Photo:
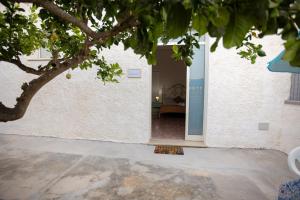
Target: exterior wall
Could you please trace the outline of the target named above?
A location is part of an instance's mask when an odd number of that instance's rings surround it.
[[[125,73],[118,84],[104,84],[96,78],[95,69],[84,71],[71,71],[72,79],[68,80],[62,74],[43,88],[33,99],[24,118],[14,122],[0,123],[0,133],[59,137],[66,138],[78,138],[141,143],[148,142],[151,134],[150,118],[151,114],[151,69],[144,59],[140,59],[130,50],[125,51],[119,46],[102,53],[111,62],[117,62],[122,66]],[[278,149],[287,152],[292,148],[300,145],[300,105],[283,104],[289,95],[290,85],[290,74],[268,72],[266,64],[282,50],[281,39],[273,37],[267,37],[262,43],[268,56],[263,58],[258,58],[257,63],[253,65],[238,56],[235,50],[224,49],[220,46],[215,53],[209,53],[207,110],[205,136],[206,144],[211,147],[245,147]],[[31,80],[34,76],[29,75],[16,68],[5,63],[1,63],[0,72],[0,100],[6,105],[14,106],[16,97],[21,93],[20,85],[25,81]],[[142,72],[142,78],[126,78],[127,68],[140,68]],[[266,122],[270,124],[269,131],[258,130],[258,122]],[[29,61],[25,59],[27,63],[39,65],[42,61]]]
[[[238,147],[271,148],[278,149],[287,152],[292,148],[300,145],[300,106],[284,104],[284,102],[289,96],[291,74],[269,72],[266,67],[268,62],[283,50],[282,41],[276,37],[268,37],[261,41],[267,54],[265,58],[258,58],[256,64],[253,65],[241,58],[236,53],[236,49],[230,50],[225,49],[220,46],[215,53],[209,54],[209,67],[207,120],[206,129],[206,142],[208,146],[227,147]],[[262,131],[258,129],[258,122],[269,123],[269,131]]]
[[[130,50],[124,51],[123,47],[119,46],[103,53],[109,62],[118,62],[123,69],[124,74],[118,84],[107,83],[105,86],[100,80],[96,79],[96,69],[92,69],[87,71],[76,70],[71,72],[72,76],[70,80],[65,79],[65,75],[61,75],[41,89],[33,99],[24,118],[16,121],[4,123],[0,123],[0,133],[59,137],[66,138],[79,138],[103,140],[126,142],[148,142],[150,135],[150,126],[151,70],[144,59],[140,59]],[[35,76],[30,76],[13,66],[6,66],[6,63],[1,63],[0,74],[0,100],[6,105],[14,106],[15,102],[15,98],[21,93],[20,86],[25,80],[30,80]],[[142,70],[142,78],[127,78],[126,74],[128,68],[138,68]],[[30,64],[40,64],[42,61],[29,61]],[[36,54],[31,57],[35,58]]]

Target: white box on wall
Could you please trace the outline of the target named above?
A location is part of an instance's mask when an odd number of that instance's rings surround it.
[[[141,69],[128,69],[127,72],[127,77],[130,78],[141,78]]]

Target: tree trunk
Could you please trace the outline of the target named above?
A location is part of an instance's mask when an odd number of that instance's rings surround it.
[[[20,97],[17,98],[17,104],[12,108],[7,107],[0,102],[0,122],[4,122],[17,120],[23,117],[28,107],[31,100],[36,93],[46,84],[60,74],[64,72],[73,66],[80,64],[87,58],[90,51],[87,46],[85,47],[78,56],[75,57],[67,60],[61,64],[60,64],[56,67],[48,71],[43,74],[38,78],[33,80],[28,83],[24,83],[21,87],[23,91]]]
[[[32,98],[39,90],[41,88],[47,83],[53,79],[57,76],[65,71],[70,68],[69,67],[65,65],[58,68],[53,69],[50,71],[42,75],[38,78],[33,80],[28,83],[24,83],[22,86],[23,91],[20,97],[17,98],[17,104],[12,108],[7,107],[0,102],[0,122],[14,121],[23,117],[27,109]]]

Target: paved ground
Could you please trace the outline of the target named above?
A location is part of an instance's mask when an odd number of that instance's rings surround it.
[[[72,200],[81,199],[98,199],[109,200],[113,199],[148,200],[241,200],[261,200],[276,199],[279,184],[296,177],[288,171],[286,155],[278,151],[266,150],[226,149],[218,148],[184,148],[185,156],[163,155],[153,154],[153,146],[133,144],[126,144],[81,140],[70,140],[41,137],[34,137],[10,135],[0,135],[0,199],[68,199]]]

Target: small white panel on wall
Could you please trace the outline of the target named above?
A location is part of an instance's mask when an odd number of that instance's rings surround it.
[[[127,77],[130,78],[141,78],[141,69],[128,69],[127,72]]]

